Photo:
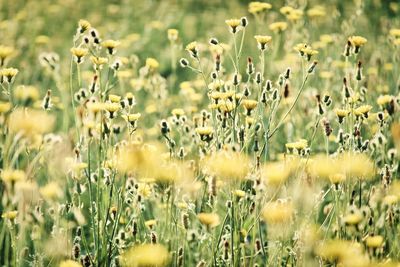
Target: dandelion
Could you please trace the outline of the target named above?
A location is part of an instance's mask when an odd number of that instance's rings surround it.
[[[81,34],[85,33],[89,28],[90,30],[91,24],[87,20],[81,19],[78,24],[79,25],[78,32]]]
[[[348,116],[348,115],[350,112],[350,110],[344,109],[335,109],[335,112],[338,118],[339,123],[341,124],[346,116]]]
[[[159,63],[156,59],[152,58],[147,58],[146,61],[146,67],[150,70],[154,71],[154,70],[158,69],[159,65]]]
[[[101,70],[104,64],[108,63],[108,58],[102,57],[91,56],[90,59],[92,62],[94,66],[95,70]]]
[[[27,136],[33,136],[37,134],[42,134],[50,132],[52,130],[55,120],[55,118],[44,111],[37,110],[31,109],[23,109],[19,108],[15,110],[10,114],[10,119],[8,123],[8,126],[11,132],[17,133],[21,133]]]
[[[251,116],[251,111],[255,109],[257,107],[258,103],[256,100],[252,100],[246,99],[242,101],[242,104],[245,109],[246,109],[248,117],[250,114]]]
[[[375,249],[381,247],[383,245],[384,241],[383,237],[379,235],[374,235],[376,236],[368,236],[365,241],[367,247]]]
[[[239,153],[235,152],[225,152],[221,151],[205,159],[205,166],[210,173],[222,179],[228,180],[239,180],[244,179],[249,172],[250,168],[250,164],[249,159],[245,156]]]
[[[211,127],[198,127],[197,129],[196,127],[196,133],[200,136],[200,140],[210,142],[213,137],[213,128]]]
[[[19,181],[22,181],[26,179],[26,175],[24,171],[22,170],[20,170],[6,169],[2,171],[0,175],[2,180],[6,183],[14,184]]]
[[[11,103],[9,102],[0,102],[0,114],[2,114],[6,113],[11,110]]]
[[[1,217],[4,219],[13,220],[17,217],[18,213],[18,211],[7,211],[9,212],[4,212]]]
[[[289,224],[293,217],[294,209],[292,203],[289,201],[279,200],[277,201],[271,202],[266,205],[263,209],[262,214],[264,220],[269,224]]]

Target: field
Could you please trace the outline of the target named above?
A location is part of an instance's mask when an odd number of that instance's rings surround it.
[[[134,267],[189,266],[346,266],[351,267],[400,266],[400,38],[400,3],[393,0],[271,0],[267,3],[242,0],[98,0],[1,0],[0,8],[0,266],[54,266],[65,267],[108,266]]]

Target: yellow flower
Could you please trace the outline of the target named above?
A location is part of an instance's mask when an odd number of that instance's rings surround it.
[[[241,20],[239,19],[228,19],[230,20],[225,20],[225,23],[230,27],[230,31],[234,34],[237,33],[238,30],[240,30],[241,24]]]
[[[359,107],[355,109],[354,110],[354,114],[357,116],[365,115],[363,116],[368,117],[368,113],[371,111],[372,107],[373,106],[367,105],[363,105]]]
[[[294,210],[293,205],[290,201],[284,200],[280,200],[276,201],[267,203],[262,212],[263,219],[269,224],[289,224],[293,216]]]
[[[177,40],[178,38],[178,33],[179,33],[177,29],[168,29],[167,34],[168,32],[168,39],[173,42]]]
[[[275,32],[282,32],[286,30],[288,26],[289,25],[285,22],[274,22],[276,23],[272,23],[269,25],[269,29]]]
[[[154,70],[158,68],[159,66],[159,64],[157,60],[153,58],[147,58],[146,61],[146,67],[150,69],[150,70]]]
[[[111,55],[115,53],[116,49],[116,46],[117,48],[120,44],[120,41],[113,40],[109,39],[110,40],[106,40],[101,43],[102,46],[107,49],[107,52]]]
[[[366,42],[367,44],[367,39],[361,36],[352,36],[348,39],[350,42],[355,48],[354,52],[357,53],[359,52],[361,46],[362,47]]]
[[[13,81],[15,77],[18,73],[19,72],[18,69],[14,68],[5,68],[0,71],[0,76],[3,76],[4,77],[6,82],[10,83],[13,82]],[[1,77],[0,78],[0,80],[2,80]]]
[[[101,68],[101,66],[107,63],[108,63],[108,58],[104,57],[101,57],[91,56],[90,59],[92,62],[96,67],[97,68]]]
[[[246,197],[244,196],[246,195],[245,191],[241,190],[234,190],[233,193],[234,195],[240,198]]]
[[[2,66],[4,65],[4,61],[8,58],[12,56],[15,52],[14,48],[9,46],[0,45],[0,66]]]
[[[246,100],[243,100],[241,104],[243,105],[243,106],[247,111],[247,115],[250,115],[251,111],[255,109],[257,107],[258,103],[256,100],[244,99]]]
[[[76,47],[72,47],[70,51],[75,56],[75,60],[77,64],[79,64],[83,62],[83,58],[88,54],[88,49],[84,48]]]
[[[197,216],[198,220],[199,218],[200,223],[210,228],[213,228],[219,225],[220,224],[220,220],[218,215],[214,213],[199,213]]]
[[[145,226],[149,228],[150,229],[151,229],[156,225],[157,221],[153,219],[151,220],[149,220],[145,221]]]
[[[214,129],[211,127],[199,127],[197,128],[196,129],[196,133],[199,134],[200,137],[202,141],[208,141],[212,139],[212,137]]]
[[[133,125],[134,125],[137,120],[141,117],[141,113],[134,113],[130,114],[122,115],[123,118],[128,122]]]
[[[342,173],[337,173],[329,175],[329,179],[332,184],[338,184],[344,182],[346,179],[346,175]]]
[[[2,171],[0,176],[5,183],[16,183],[16,182],[24,180],[26,177],[26,175],[24,171],[20,170],[8,169],[6,169]]]
[[[356,212],[349,214],[344,217],[343,220],[344,223],[349,226],[355,226],[359,224],[362,221],[363,217],[361,213],[359,212]]]
[[[11,103],[9,102],[0,102],[0,114],[3,113],[4,113],[8,112],[11,108]]]
[[[340,124],[341,123],[342,123],[344,118],[350,113],[350,110],[346,109],[341,109],[337,108],[336,110],[335,108],[335,112],[338,118]]]
[[[55,118],[51,115],[44,111],[31,109],[26,109],[18,108],[11,113],[10,118],[8,124],[10,131],[15,133],[20,132],[26,135],[30,135],[32,136],[36,134],[43,134],[51,131],[55,122]]]
[[[264,50],[268,47],[266,46],[272,39],[272,37],[270,36],[261,35],[257,35],[253,37],[256,39],[256,40],[258,44],[258,48],[261,50]]]
[[[322,6],[316,6],[312,8],[307,11],[307,15],[312,18],[321,17],[325,17],[326,15],[326,11],[324,7]]]
[[[279,186],[286,182],[286,181],[289,177],[291,170],[290,166],[288,166],[281,162],[273,162],[275,163],[270,163],[266,164],[263,166],[261,174],[264,181],[270,186]]]
[[[398,28],[392,28],[394,29],[390,29],[389,34],[394,37],[396,38],[400,37],[400,29]]]
[[[291,149],[302,150],[306,148],[307,148],[308,144],[308,141],[304,139],[301,139],[298,141],[285,144],[286,148]]]
[[[49,183],[43,187],[41,187],[39,191],[40,193],[45,199],[50,200],[54,200],[59,198],[62,197],[63,193],[63,192],[59,185],[55,182],[51,182]]]
[[[90,22],[86,20],[82,19],[80,19],[78,25],[79,23],[79,31],[81,34],[88,30],[91,26]]]
[[[382,246],[384,241],[383,236],[379,235],[375,235],[377,236],[371,236],[367,237],[365,241],[368,248],[378,248]]]
[[[392,95],[383,95],[379,96],[377,100],[377,104],[381,106],[385,106],[385,105],[390,103],[394,98]]]
[[[260,13],[264,11],[268,10],[272,8],[272,5],[268,3],[256,1],[252,2],[250,2],[248,6],[248,12],[252,14],[255,14]]]
[[[280,8],[280,13],[284,15],[288,15],[293,12],[294,8],[290,6],[285,6]]]
[[[189,53],[193,58],[197,58],[198,57],[198,53],[197,42],[195,41],[192,42],[186,45],[185,50],[189,52]]]
[[[119,263],[124,267],[144,267],[155,266],[159,267],[168,266],[170,259],[170,255],[167,249],[163,246],[159,244],[144,244],[142,245],[135,246],[122,253],[119,259]]]
[[[17,217],[18,211],[14,211],[16,210],[12,211],[4,212],[1,217],[5,219],[13,220]]]
[[[33,86],[19,86],[15,89],[14,93],[15,99],[25,103],[28,102],[32,103],[33,102],[39,99],[39,97],[40,97],[38,88],[37,88]]]
[[[237,152],[220,151],[205,159],[204,162],[206,170],[212,175],[214,175],[221,179],[230,180],[239,180],[244,179],[250,170],[250,160],[244,155]]]

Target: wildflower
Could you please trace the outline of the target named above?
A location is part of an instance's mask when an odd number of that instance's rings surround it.
[[[171,112],[171,114],[178,118],[184,115],[185,113],[183,109],[177,108],[175,110],[174,108]]]
[[[329,175],[329,179],[331,183],[336,185],[341,183],[345,181],[346,179],[346,175],[342,173],[336,173]]]
[[[5,68],[0,71],[0,76],[4,77],[6,82],[11,83],[12,83],[15,78],[15,77],[18,73],[19,72],[18,69],[14,68]],[[0,80],[4,80],[2,79],[0,79]]]
[[[104,107],[107,112],[108,110],[109,115],[111,119],[115,117],[115,114],[121,107],[119,103],[105,103],[105,106]]]
[[[254,2],[250,2],[248,6],[248,12],[252,14],[257,14],[263,12],[272,8],[272,5],[268,3],[255,1]]]
[[[372,248],[374,249],[378,248],[382,246],[384,241],[383,236],[379,235],[374,235],[376,236],[368,236],[365,241],[366,245],[368,248]]]
[[[59,198],[62,197],[63,193],[63,192],[60,186],[55,182],[51,182],[49,183],[43,187],[41,187],[39,191],[40,193],[45,199],[50,200],[54,200]]]
[[[167,33],[168,37],[168,38],[171,42],[175,42],[178,38],[178,33],[179,33],[177,29],[168,29]]]
[[[381,106],[384,106],[388,104],[392,101],[394,97],[391,95],[380,95],[377,100],[377,104]]]
[[[88,20],[80,19],[78,25],[79,23],[79,26],[78,30],[80,34],[82,34],[88,30],[91,26],[90,22],[86,21]]]
[[[190,43],[186,46],[185,50],[189,52],[190,56],[192,56],[194,58],[198,58],[198,54],[197,41],[196,43],[195,41]]]
[[[234,34],[235,34],[240,30],[241,24],[241,20],[239,19],[228,19],[230,20],[225,20],[225,23],[230,27],[230,31]]]
[[[132,113],[134,114],[129,114],[121,116],[125,119],[125,120],[133,126],[135,126],[137,121],[141,116],[141,114],[139,113]]]
[[[8,183],[15,184],[16,182],[24,180],[26,177],[25,171],[21,170],[6,169],[2,171],[0,175],[2,180],[6,183]]]
[[[6,59],[11,57],[15,52],[14,48],[9,46],[0,45],[0,67],[4,65]]]
[[[15,89],[14,93],[15,99],[16,99],[25,104],[32,103],[37,100],[39,99],[39,89],[33,86],[19,86]]]
[[[269,224],[289,224],[293,216],[294,211],[293,204],[289,201],[285,200],[280,200],[276,201],[267,203],[262,212],[263,219]]]
[[[208,227],[206,228],[213,228],[219,225],[220,224],[220,220],[218,215],[214,213],[201,213],[197,214],[197,216],[198,220],[199,218],[200,223],[206,226]]]
[[[363,217],[361,213],[359,212],[356,212],[349,214],[344,217],[343,220],[345,224],[345,225],[350,226],[356,226],[362,221]]]
[[[8,112],[11,108],[11,103],[9,102],[0,102],[0,114]]]
[[[241,198],[245,197],[246,194],[245,191],[241,190],[234,190],[233,193],[236,197]]]
[[[319,5],[312,8],[307,11],[307,15],[311,18],[324,17],[326,16],[326,11],[324,7]]]
[[[16,210],[12,211],[4,212],[1,217],[5,219],[13,220],[17,217],[18,213],[18,211],[14,211]]]
[[[367,39],[363,37],[359,36],[352,36],[347,40],[353,45],[355,49],[354,48],[354,53],[358,54],[357,53],[361,50],[360,49],[365,43],[367,43]]]
[[[152,228],[156,225],[157,221],[153,219],[154,220],[149,220],[145,221],[145,226],[149,228],[150,229],[154,229]]]
[[[280,8],[280,13],[284,15],[288,15],[294,11],[294,8],[290,6],[284,6]]]
[[[119,259],[119,263],[124,267],[133,267],[131,266],[140,267],[156,266],[159,267],[168,266],[171,257],[167,249],[163,245],[157,244],[144,244],[142,245],[138,245],[131,248],[122,253]]]
[[[269,29],[277,33],[279,33],[285,31],[287,29],[288,25],[286,22],[274,22],[269,25]]]
[[[116,49],[120,44],[120,42],[119,41],[108,39],[110,40],[103,41],[101,45],[105,48],[106,48],[109,55],[113,55],[116,51]]]
[[[154,71],[154,70],[158,69],[159,65],[159,63],[156,59],[152,58],[147,58],[146,61],[146,67],[150,70]]]
[[[24,134],[24,135],[33,136],[36,134],[43,134],[51,131],[55,122],[55,118],[51,115],[44,111],[31,109],[24,109],[18,108],[12,112],[10,116],[10,120],[8,121],[8,125],[11,132],[20,132]]]
[[[71,52],[75,58],[76,63],[79,64],[83,62],[83,58],[88,54],[88,49],[84,48],[76,47],[74,47],[70,50]]]
[[[346,109],[335,109],[335,112],[338,118],[338,120],[340,124],[342,123],[344,118],[350,113],[350,111]]]
[[[246,156],[236,152],[231,152],[221,151],[216,153],[205,159],[204,163],[206,168],[209,173],[214,175],[219,178],[227,180],[239,180],[244,179],[250,170],[250,161]]]
[[[256,100],[252,100],[246,99],[242,101],[242,104],[245,109],[246,109],[248,117],[250,115],[252,110],[254,110],[257,106],[258,102]]]
[[[300,140],[296,142],[286,143],[285,145],[287,149],[295,149],[299,151],[305,149],[308,145],[308,141],[304,139],[300,139]]]
[[[354,108],[354,113],[356,116],[360,116],[362,115],[366,118],[368,118],[368,113],[371,111],[372,107],[373,106],[367,105],[363,105],[359,107],[355,109]]]
[[[262,177],[269,186],[279,186],[283,184],[289,178],[290,172],[290,167],[280,162],[275,162],[273,163],[269,163],[264,165],[262,169]]]
[[[96,70],[100,70],[104,64],[108,63],[108,58],[102,57],[91,56],[90,59],[94,65]]]
[[[261,35],[257,35],[253,37],[256,39],[256,40],[258,44],[258,48],[263,51],[264,50],[267,48],[267,44],[272,40],[272,37],[270,36]]]
[[[199,127],[197,128],[196,129],[196,133],[201,137],[199,138],[203,141],[207,141],[207,142],[211,141],[211,140],[213,136],[213,128],[211,127]]]
[[[320,244],[316,247],[316,254],[326,260],[330,262],[340,262],[349,259],[354,259],[354,255],[362,255],[361,247],[357,243],[353,243],[349,241],[341,240],[328,240],[330,241],[325,241]]]
[[[392,28],[394,29],[390,29],[389,34],[394,37],[396,38],[400,37],[400,29],[398,28]]]

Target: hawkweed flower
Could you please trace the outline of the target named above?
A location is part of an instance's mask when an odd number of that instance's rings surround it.
[[[20,103],[21,103],[24,105],[28,105],[33,103],[37,100],[39,99],[40,95],[39,96],[39,91],[37,87],[28,85],[29,86],[20,85],[15,89],[14,94],[15,99]]]
[[[276,33],[280,33],[286,30],[288,26],[289,25],[285,22],[274,22],[269,25],[269,29],[274,32]]]
[[[220,220],[218,215],[215,213],[199,213],[197,216],[197,217],[201,224],[205,225],[208,229],[211,228],[213,228],[219,225],[220,224]]]
[[[263,219],[269,224],[277,224],[290,223],[293,217],[294,213],[294,208],[292,203],[288,200],[278,200],[273,202],[269,202],[263,209],[262,214]]]
[[[82,19],[80,21],[79,19],[78,26],[78,30],[79,34],[83,34],[84,33],[89,29],[91,28],[91,25],[89,21]]]
[[[108,63],[108,58],[102,57],[91,56],[90,59],[92,62],[95,70],[100,70],[102,69],[104,64]]]
[[[107,102],[106,104],[105,102],[104,109],[108,112],[110,119],[113,119],[114,118],[117,111],[120,110],[121,107],[119,103],[113,103]]]
[[[157,266],[159,267],[168,266],[171,257],[167,249],[163,245],[157,244],[144,244],[142,245],[138,245],[133,247],[122,253],[119,259],[119,263],[124,267],[129,267],[133,266],[138,267]]]
[[[250,116],[253,109],[254,110],[257,106],[258,102],[256,100],[252,100],[246,99],[242,101],[242,104],[244,108],[245,108],[247,112],[247,116]]]
[[[1,216],[1,218],[10,220],[11,221],[15,220],[18,214],[18,211],[14,210],[15,211],[10,211],[4,212]]]
[[[6,59],[7,59],[11,57],[15,54],[15,49],[12,47],[8,46],[0,45],[0,67],[2,67],[5,63]]]
[[[196,59],[198,58],[198,54],[197,41],[196,43],[195,41],[190,43],[186,46],[185,50],[189,52],[190,56]]]
[[[339,123],[341,124],[346,116],[350,113],[350,110],[344,109],[335,109],[335,112],[338,118]]]
[[[3,114],[8,112],[11,108],[12,107],[10,102],[0,102],[0,114]]]
[[[272,38],[271,36],[261,35],[257,35],[253,37],[256,39],[258,46],[259,49],[263,51],[264,50],[267,48],[267,44],[271,42]]]
[[[172,42],[173,42],[177,41],[179,32],[177,29],[168,29],[167,33],[168,39]]]
[[[357,108],[353,110],[353,113],[357,116],[365,116],[363,117],[368,118],[368,115],[372,108],[372,106],[370,105],[363,105],[359,107],[357,107]]]
[[[15,68],[5,68],[0,71],[0,75],[2,76],[2,79],[0,80],[4,81],[4,80],[8,83],[12,83],[14,80],[19,71]]]
[[[230,30],[232,34],[236,34],[242,27],[242,21],[239,19],[228,19],[230,20],[225,20],[225,22],[229,27]]]
[[[255,15],[266,11],[272,8],[272,5],[268,3],[264,2],[255,1],[251,2],[250,2],[248,6],[248,12]]]
[[[159,63],[156,59],[152,58],[147,58],[146,61],[146,66],[149,70],[149,71],[153,72],[158,69],[159,65]]]
[[[212,140],[213,136],[213,128],[211,127],[198,127],[197,129],[196,127],[196,132],[200,137],[201,140],[204,141],[208,142]]]
[[[352,36],[348,38],[348,39],[354,48],[354,52],[355,54],[359,53],[361,47],[367,43],[367,39],[361,36]]]
[[[74,47],[70,50],[75,59],[75,61],[77,64],[81,64],[82,63],[84,58],[88,53],[88,49],[79,47]]]
[[[115,40],[109,39],[110,40],[106,40],[101,43],[102,46],[107,49],[108,54],[111,55],[115,54],[116,50],[116,49],[120,44],[120,42]]]
[[[365,239],[365,243],[368,248],[375,249],[382,247],[384,243],[384,239],[383,236],[379,235],[375,235],[373,236],[369,236]]]

